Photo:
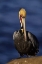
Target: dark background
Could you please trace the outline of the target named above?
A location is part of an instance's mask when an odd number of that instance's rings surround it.
[[[19,29],[20,27],[18,15],[18,13],[20,9],[21,8],[25,8],[27,12],[26,21],[26,30],[27,30],[33,33],[34,34],[35,34],[39,41],[40,49],[39,47],[39,52],[38,56],[41,56],[42,54],[42,0],[0,0],[0,64],[6,64],[6,62],[7,62],[18,57],[19,55],[17,51],[15,50],[14,46],[13,37],[13,33],[14,31]]]

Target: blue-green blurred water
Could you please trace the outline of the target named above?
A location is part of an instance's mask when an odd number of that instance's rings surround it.
[[[13,37],[13,33],[14,31],[19,29],[20,27],[18,15],[18,13],[20,9],[21,8],[25,8],[27,12],[26,21],[26,30],[27,30],[33,33],[34,34],[35,34],[39,41],[40,48],[39,51],[40,49],[38,56],[42,55],[42,0],[0,0],[0,64],[6,64],[6,62],[11,61],[9,60],[17,58],[19,54],[18,53],[15,49],[14,46]]]

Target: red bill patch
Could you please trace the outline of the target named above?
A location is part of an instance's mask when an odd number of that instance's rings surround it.
[[[20,15],[20,18],[21,22],[19,23],[22,23],[22,15]]]

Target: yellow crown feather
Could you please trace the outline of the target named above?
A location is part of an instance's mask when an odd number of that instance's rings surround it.
[[[26,10],[22,8],[21,10],[20,8],[19,15],[20,16],[21,14],[22,17],[26,17]]]

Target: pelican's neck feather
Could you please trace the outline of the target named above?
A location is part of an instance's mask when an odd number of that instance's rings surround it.
[[[20,19],[21,28],[22,27],[22,23]]]

